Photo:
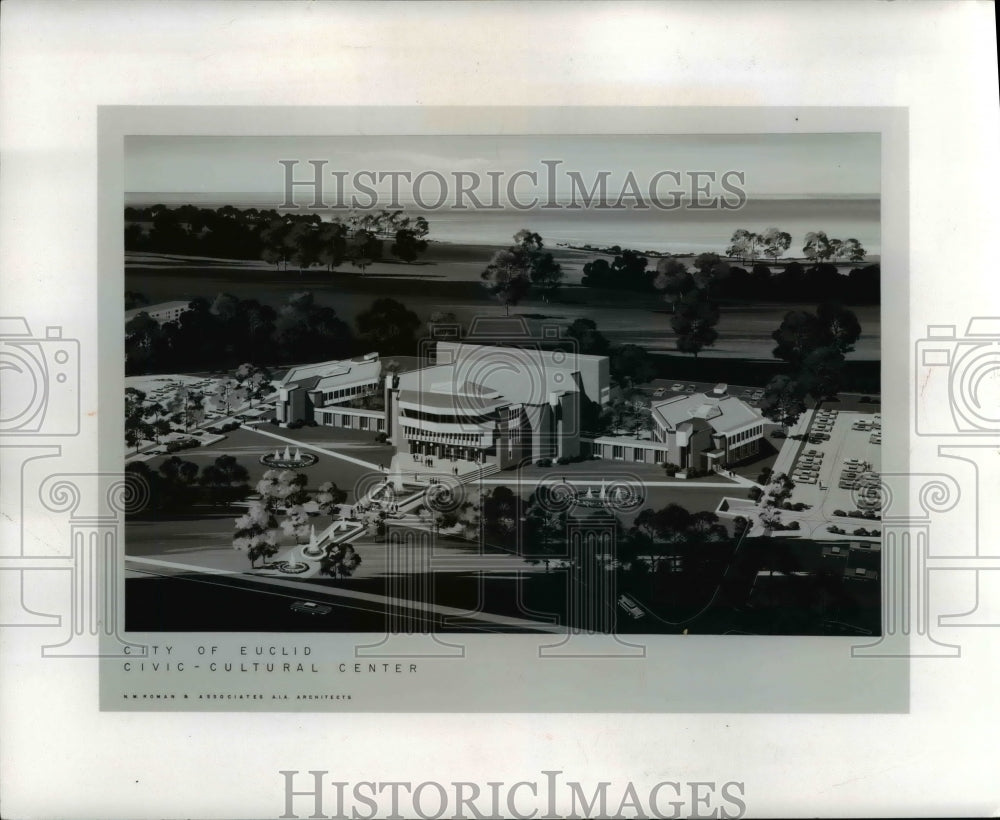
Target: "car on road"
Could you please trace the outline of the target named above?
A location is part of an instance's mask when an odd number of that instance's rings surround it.
[[[634,619],[638,619],[644,616],[644,613],[635,601],[627,595],[623,594],[618,597],[618,605],[623,609]]]
[[[327,615],[332,611],[332,607],[312,601],[296,601],[290,605],[292,611],[300,614],[321,615]]]

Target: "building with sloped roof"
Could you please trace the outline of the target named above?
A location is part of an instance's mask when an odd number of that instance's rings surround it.
[[[711,470],[713,467],[736,463],[757,455],[764,435],[764,421],[759,411],[727,392],[727,384],[718,384],[711,392],[677,396],[652,405],[653,440],[667,446],[666,461],[679,465],[683,469]]]
[[[297,366],[290,369],[279,384],[276,417],[279,423],[286,425],[291,422],[313,422],[324,425],[352,427],[341,422],[340,415],[346,411],[345,406],[363,398],[378,395],[381,380],[382,366],[378,353],[370,353],[353,359],[332,361]],[[363,417],[382,415],[374,411],[362,412]],[[382,429],[385,424],[377,426],[373,422],[370,430]],[[349,415],[352,420],[358,415],[351,408]]]

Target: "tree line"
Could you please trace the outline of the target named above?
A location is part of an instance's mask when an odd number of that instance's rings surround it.
[[[386,257],[386,241],[389,255],[402,262],[413,264],[427,248],[428,222],[423,216],[411,217],[401,210],[370,212],[353,211],[325,222],[318,214],[282,213],[273,209],[240,209],[229,205],[214,209],[187,205],[171,208],[161,204],[143,208],[125,207],[124,250],[263,261],[285,270],[291,265],[303,271],[316,266],[331,271],[348,262],[363,272],[372,263]]]
[[[772,301],[795,301],[834,298],[853,304],[877,303],[880,298],[880,265],[876,263],[851,269],[845,276],[834,263],[818,260],[808,266],[796,261],[787,262],[775,267],[759,260],[749,269],[725,261],[716,254],[700,254],[691,261],[696,271],[705,266],[704,257],[714,258],[712,265],[723,264],[713,291],[716,298],[723,300],[766,299]],[[659,288],[657,283],[668,268],[688,267],[680,257],[661,257],[655,267],[647,267],[649,259],[636,251],[624,250],[610,261],[602,258],[585,264],[581,284],[590,287],[654,294]]]
[[[253,299],[242,299],[227,293],[220,293],[211,301],[201,297],[193,299],[177,319],[160,324],[140,308],[148,300],[140,293],[127,293],[126,306],[141,311],[125,325],[125,371],[127,375],[166,372],[199,372],[211,369],[226,369],[247,361],[268,364],[344,359],[357,354],[375,351],[387,355],[411,355],[416,349],[421,319],[398,301],[385,297],[374,300],[370,307],[356,316],[354,331],[332,308],[317,303],[312,292],[295,292],[276,310]]]

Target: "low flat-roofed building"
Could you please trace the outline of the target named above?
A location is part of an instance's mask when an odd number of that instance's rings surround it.
[[[150,305],[125,311],[126,324],[141,313],[145,313],[160,324],[177,320],[181,314],[190,309],[190,301],[176,300]]]

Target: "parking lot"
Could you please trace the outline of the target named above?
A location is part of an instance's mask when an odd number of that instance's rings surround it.
[[[649,385],[652,401],[657,402],[672,398],[679,395],[688,395],[696,393],[707,393],[712,391],[717,384],[713,382],[673,381],[658,379]],[[740,385],[728,384],[727,389],[728,394],[739,398],[753,407],[758,408],[763,397],[763,388]]]
[[[790,500],[811,505],[815,514],[829,520],[837,521],[833,514],[835,510],[851,511],[858,508],[853,488],[860,481],[876,481],[880,470],[881,420],[878,412],[821,407],[814,416],[792,467],[792,478],[797,484]]]

